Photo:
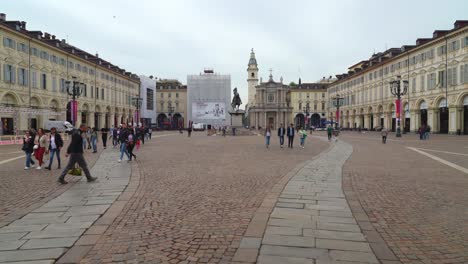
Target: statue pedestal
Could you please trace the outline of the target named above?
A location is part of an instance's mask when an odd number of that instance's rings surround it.
[[[231,127],[234,128],[242,128],[243,126],[243,120],[245,115],[245,111],[243,110],[239,110],[230,112],[229,113],[231,117]]]

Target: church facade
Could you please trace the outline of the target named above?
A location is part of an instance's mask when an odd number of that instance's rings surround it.
[[[269,81],[263,83],[261,79],[259,84],[258,75],[258,67],[254,52],[252,50],[247,70],[248,76],[248,92],[249,96],[248,103],[248,115],[250,127],[257,129],[269,127],[272,129],[277,129],[282,123],[286,126],[291,123],[291,118],[293,109],[290,104],[291,100],[289,86],[284,84],[282,78],[280,78],[280,82],[275,82],[270,69]]]

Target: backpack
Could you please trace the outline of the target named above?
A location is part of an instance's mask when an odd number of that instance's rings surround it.
[[[129,134],[128,139],[129,142],[133,142],[134,140],[133,139],[133,135],[131,134]]]

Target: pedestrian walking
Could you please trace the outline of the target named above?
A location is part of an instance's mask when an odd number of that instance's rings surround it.
[[[87,128],[85,124],[81,124],[79,129],[75,129],[72,134],[71,142],[67,149],[65,156],[66,157],[70,156],[69,161],[62,172],[58,180],[59,183],[66,184],[69,182],[65,181],[65,176],[70,169],[74,168],[76,162],[82,168],[84,172],[88,182],[92,182],[96,180],[96,177],[92,177],[88,168],[87,163],[83,155],[83,146],[81,134],[85,133],[87,132]]]
[[[300,145],[304,150],[305,146],[305,142],[307,135],[307,131],[302,127],[300,127],[298,132],[300,137]]]
[[[388,128],[387,130],[384,126],[381,131],[382,141],[383,144],[386,144],[386,142],[388,134]]]
[[[101,131],[101,136],[104,150],[105,148],[106,150],[108,132],[109,130],[106,128],[102,128]]]
[[[280,148],[283,148],[284,142],[284,137],[286,133],[286,131],[283,124],[280,124],[280,127],[279,127],[277,132],[279,139],[280,144]]]
[[[265,140],[266,148],[269,148],[271,135],[271,130],[270,128],[266,128],[264,135],[265,136]]]
[[[25,153],[26,157],[25,164],[25,170],[29,170],[32,167],[34,167],[35,163],[31,156],[33,156],[32,155],[34,151],[34,137],[33,137],[31,132],[30,131],[26,131],[25,135],[23,138],[23,142],[22,149]]]
[[[118,143],[118,137],[119,129],[115,128],[114,128],[111,134],[112,136],[112,142],[114,149],[117,145]]]
[[[142,144],[146,143],[145,142],[145,129],[143,125],[138,131],[139,131],[139,136],[138,136],[141,141]]]
[[[49,152],[50,154],[49,163],[47,167],[44,168],[50,170],[52,170],[51,169],[53,162],[54,156],[56,156],[57,157],[58,167],[57,169],[61,169],[61,162],[60,151],[64,144],[62,138],[60,134],[56,132],[56,128],[52,126],[49,142]]]
[[[430,131],[431,131],[431,127],[428,125],[427,125],[424,131],[424,139],[427,140],[429,139]]]
[[[331,125],[330,124],[327,128],[327,132],[328,140],[331,141],[333,132],[333,129]]]
[[[98,134],[97,130],[94,126],[91,130],[90,139],[92,146],[93,152],[91,153],[97,153],[97,148]]]
[[[127,150],[127,142],[129,133],[129,129],[127,129],[126,124],[122,124],[122,129],[121,127],[119,135],[118,137],[120,145],[120,157],[118,161],[119,162],[121,162],[124,154],[125,153],[129,160],[130,158],[130,156]]]
[[[132,161],[132,157],[136,158],[135,159],[135,161],[137,157],[136,156],[133,152],[133,150],[135,146],[135,140],[139,141],[138,140],[135,136],[133,130],[130,130],[127,141],[127,148],[129,159],[128,161],[130,162]]]
[[[48,153],[47,144],[47,137],[44,132],[43,128],[39,128],[36,136],[34,150],[35,148],[35,156],[38,162],[38,166],[39,167],[35,168],[39,170],[42,169],[43,161],[44,154]]]
[[[81,133],[82,140],[82,144],[83,150],[87,151],[86,150],[87,148],[87,144],[86,133]]]
[[[294,138],[295,133],[293,124],[291,122],[290,127],[287,128],[288,145],[288,148],[293,148],[293,144]]]
[[[91,137],[92,131],[91,127],[88,127],[86,132],[85,136],[87,143],[88,147],[86,148],[90,149],[92,148],[91,141]]]

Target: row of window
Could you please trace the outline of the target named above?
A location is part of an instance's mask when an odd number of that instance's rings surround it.
[[[310,99],[310,94],[308,93],[305,94],[305,93],[300,92],[299,94],[299,98],[302,98],[303,96],[304,93],[308,99],[309,97]],[[314,98],[317,99],[318,97],[317,93],[314,93]],[[322,98],[325,98],[325,93],[322,93]]]
[[[35,56],[62,66],[67,66],[67,60],[64,58],[60,58],[55,55],[51,55],[46,51],[40,50],[32,46],[30,50],[32,56]],[[16,43],[16,41],[10,38],[3,37],[3,43],[4,47],[13,49],[17,49],[19,52],[28,53],[29,47],[28,45],[20,42]],[[68,70],[74,70],[92,75],[96,74],[95,70],[86,66],[82,65],[78,63],[73,63],[72,61],[68,61]],[[123,85],[126,87],[135,88],[129,81],[118,79],[120,78],[115,78],[111,75],[103,73],[101,73],[101,79],[111,81],[113,82],[114,80],[119,84]]]
[[[335,88],[330,88],[333,90],[330,92],[340,91],[363,83],[368,80],[372,80],[394,72],[409,65],[414,65],[424,61],[430,59],[434,58],[434,49],[429,50],[413,56],[409,59],[404,60],[385,67],[382,69],[376,70],[367,74],[354,79],[342,84]],[[459,50],[457,49],[468,47],[468,37],[464,37],[464,38],[452,41],[448,45],[448,52],[453,52]],[[437,56],[444,56],[447,52],[447,48],[445,44],[437,48]]]
[[[165,89],[167,90],[174,89],[178,89],[181,87],[177,85],[173,86],[169,85],[164,86],[162,85],[157,88],[161,90]]]
[[[427,74],[423,74],[418,77],[412,77],[408,88],[410,93],[416,93],[417,91],[424,92],[426,89],[431,90],[438,88],[443,88],[447,85],[450,86],[457,85],[457,80],[461,84],[468,84],[468,63],[460,66],[459,72],[456,67],[447,68],[447,73],[443,70]],[[344,97],[344,106],[348,105],[359,104],[380,99],[390,97],[389,84],[387,84],[383,87],[380,87],[376,89],[367,89],[367,90],[358,92],[352,95],[348,95]]]
[[[168,93],[167,97],[170,98],[172,97],[172,93]],[[164,98],[164,93],[159,93],[161,98]],[[175,97],[178,98],[179,98],[179,93],[175,93]]]
[[[298,110],[299,112],[304,111],[303,106],[302,108],[302,103],[299,103],[298,106]],[[321,103],[321,110],[324,111],[325,109],[325,103]],[[318,107],[317,104],[314,104],[313,109],[314,111],[318,110],[317,107]],[[306,107],[309,106],[310,108],[310,106],[307,102]]]
[[[165,103],[164,102],[160,102],[160,106],[161,106],[160,110],[157,111],[164,112],[164,109],[163,111]],[[179,103],[177,102],[175,102],[175,107],[174,111],[177,112],[179,112]],[[168,102],[167,105],[168,105],[167,108],[168,110],[171,106],[172,108],[172,102]]]
[[[24,68],[16,68],[15,66],[7,64],[3,64],[3,74],[0,75],[0,77],[3,76],[3,81],[7,83],[15,84],[16,83],[22,86],[29,86],[29,81],[31,81],[31,88],[40,88],[46,90],[50,88],[48,85],[50,84],[52,92],[58,91],[62,93],[67,93],[66,80],[62,78],[59,79],[54,76],[50,78],[50,83],[48,79],[49,76],[45,73],[39,73],[36,71],[30,71]],[[81,96],[88,97],[88,88],[89,90],[90,99],[96,97],[96,99],[105,100],[109,97],[109,90],[105,90],[107,91],[107,97],[104,88],[98,89],[100,88],[92,86],[84,89]],[[117,99],[119,103],[123,102],[123,93],[119,92],[118,93]],[[131,95],[126,95],[125,101],[129,106],[131,103]]]

